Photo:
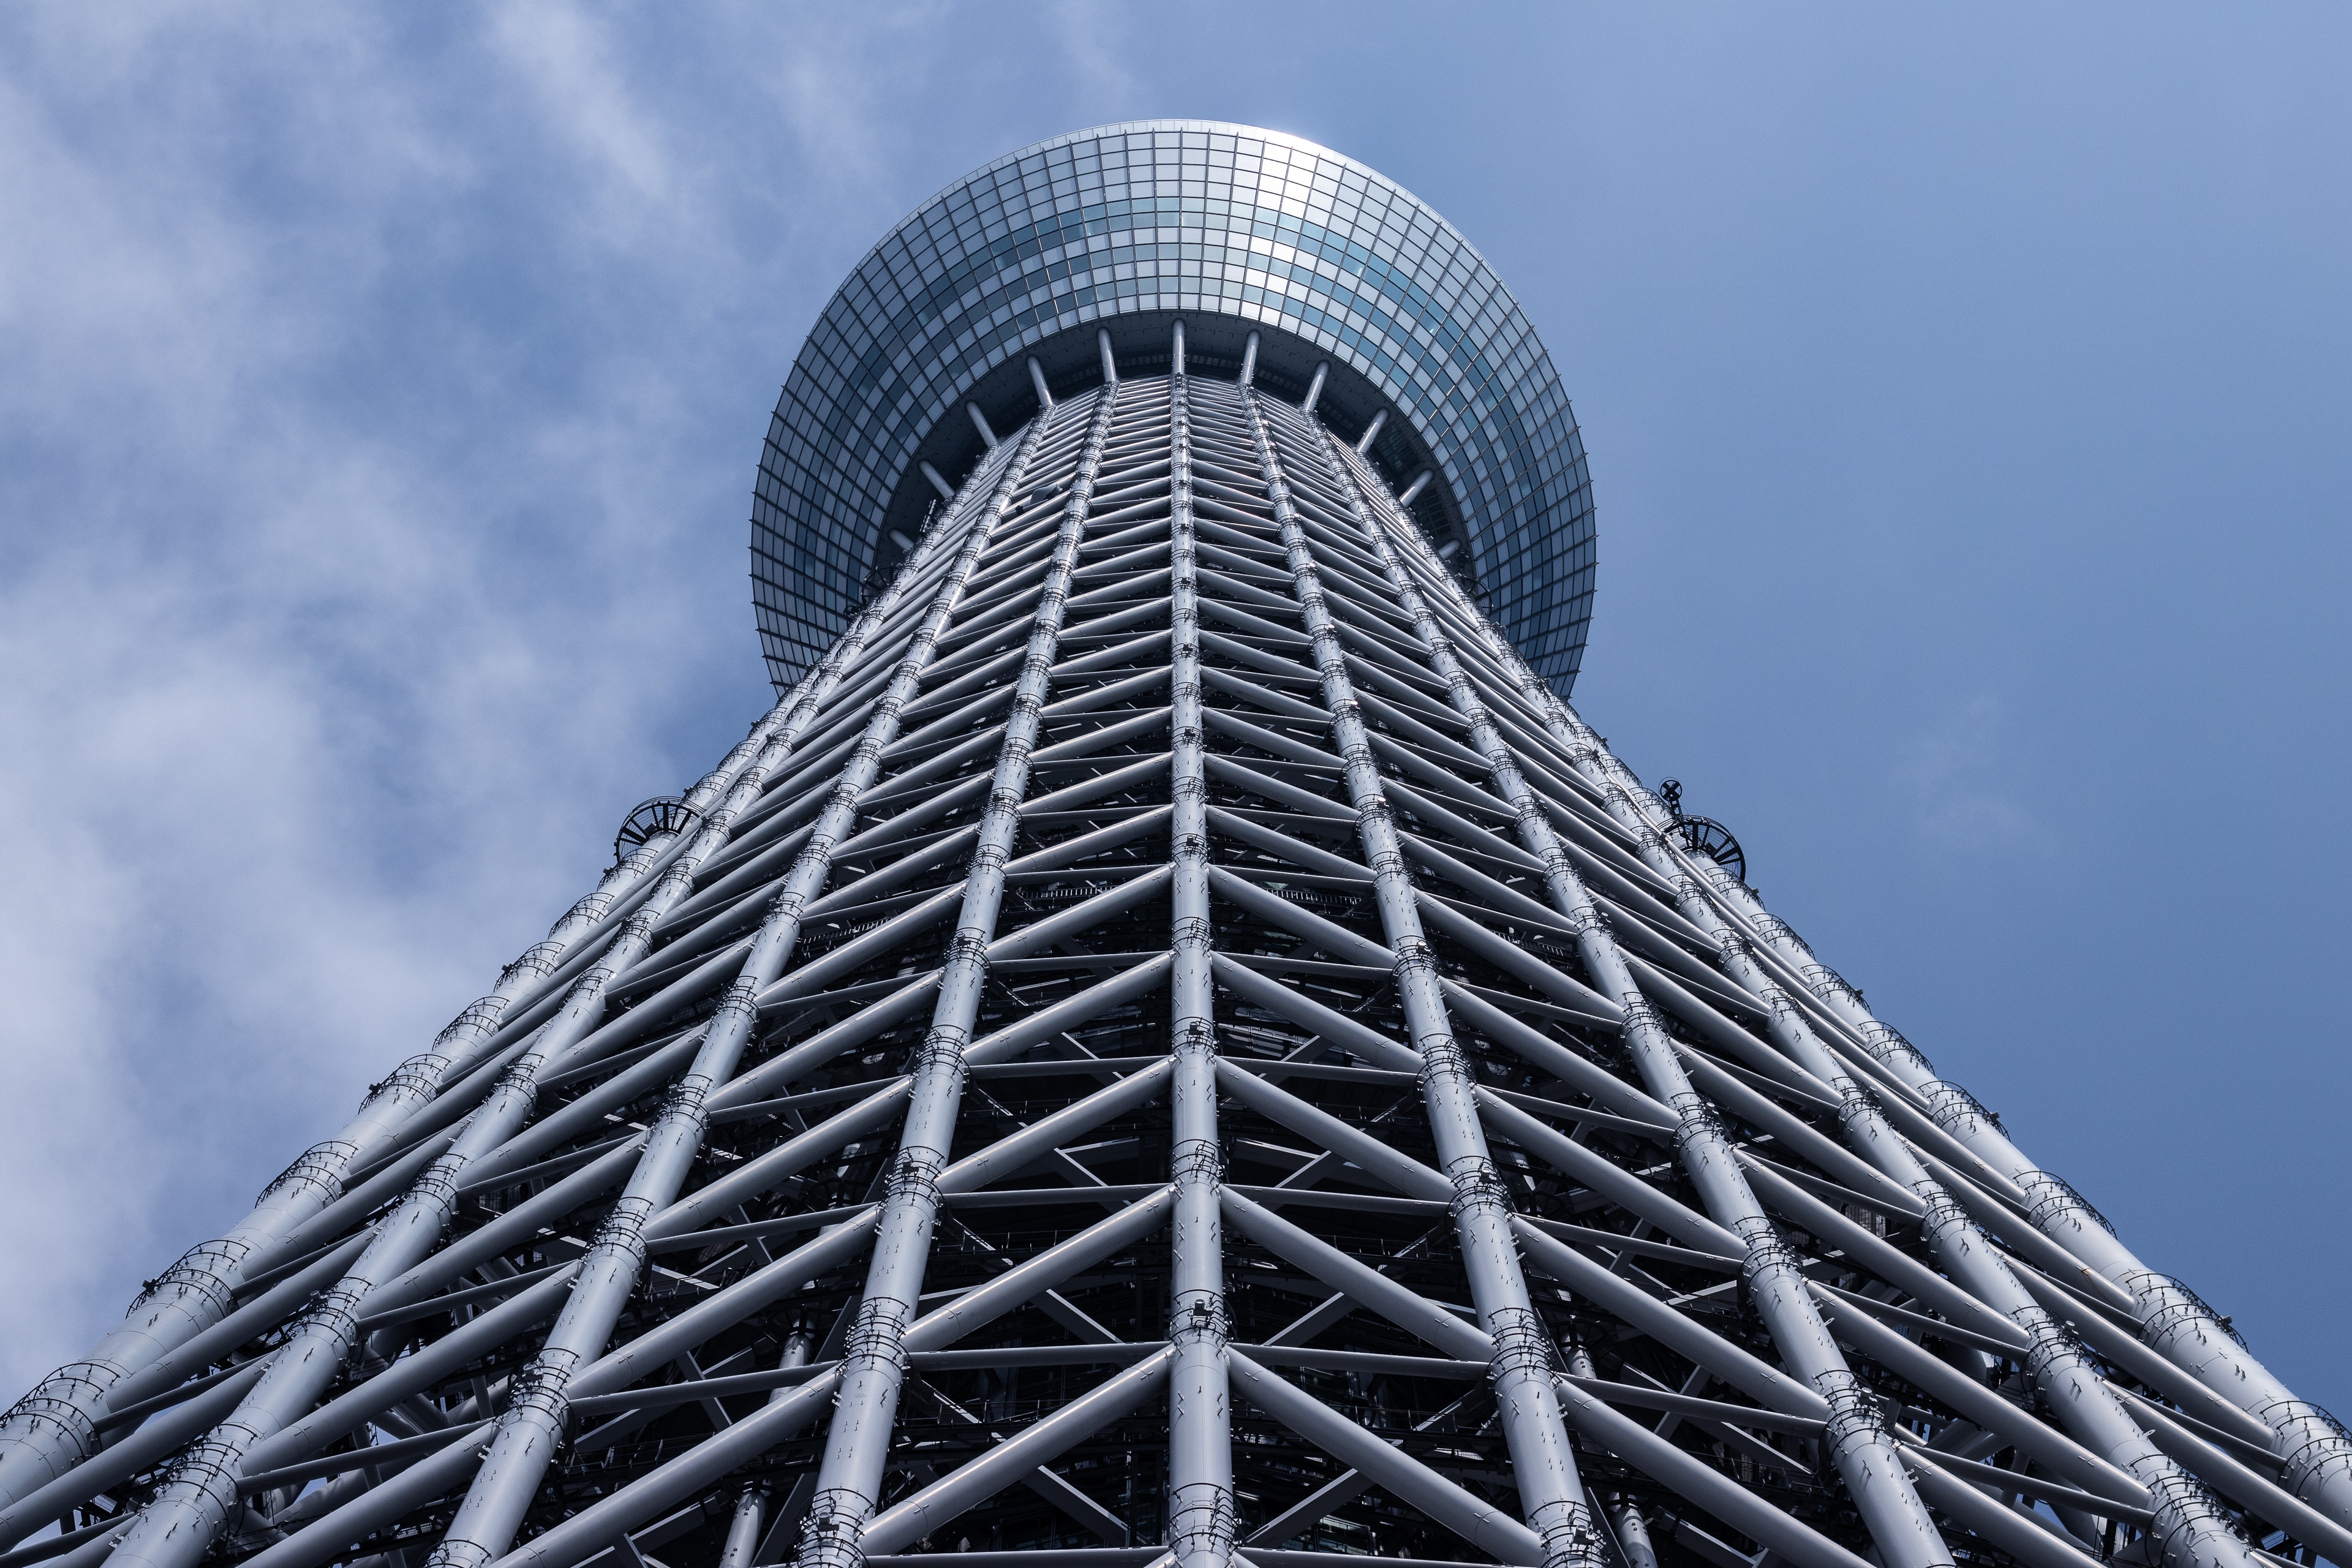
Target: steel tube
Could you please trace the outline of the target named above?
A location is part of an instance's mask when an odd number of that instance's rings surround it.
[[[1531,791],[1446,634],[1386,541],[1392,523],[1369,506],[1327,430],[1317,430],[1326,458],[1425,646],[1499,793],[1517,816],[1520,847],[1544,863],[1546,885],[1600,991],[1624,1012],[1624,1035],[1648,1091],[1675,1112],[1679,1159],[1717,1226],[1734,1234],[1747,1255],[1748,1294],[1784,1359],[1832,1407],[1827,1446],[1882,1554],[1901,1568],[1950,1568],[1952,1555],[1915,1491],[1880,1415],[1813,1309],[1800,1266],[1746,1181],[1711,1104],[1693,1088],[1678,1053],[1625,960],[1611,925],[1561,848],[1549,817]],[[1537,1135],[1523,1123],[1522,1142]]]
[[[725,844],[732,821],[759,799],[762,786],[813,717],[825,677],[811,686],[734,779],[723,800],[702,813],[690,847],[677,857],[596,961],[574,979],[558,1012],[535,1032],[478,1110],[394,1211],[381,1222],[363,1253],[303,1322],[258,1384],[184,1463],[115,1550],[122,1563],[142,1568],[189,1568],[236,1508],[237,1484],[248,1452],[307,1413],[339,1371],[372,1296],[416,1266],[441,1241],[468,1167],[509,1141],[535,1110],[539,1080],[596,1025],[609,984],[646,952],[661,915],[691,893],[696,868]],[[844,638],[824,668],[836,672],[852,660],[895,601],[887,594]],[[692,1127],[673,1125],[663,1142],[699,1141],[698,1103]],[[631,1216],[640,1226],[650,1206],[640,1204]],[[615,1266],[609,1256],[599,1266],[607,1274]]]
[[[1826,1401],[1814,1390],[1692,1321],[1675,1309],[1522,1218],[1514,1222],[1517,1238],[1535,1267],[1615,1317],[1772,1408],[1785,1413],[1826,1421],[1832,1413]]]
[[[1029,779],[1030,757],[1056,652],[1063,609],[1088,514],[1093,484],[1119,399],[1115,380],[1095,395],[1085,447],[1066,501],[1024,658],[930,1032],[919,1054],[900,1150],[894,1162],[856,1321],[845,1349],[841,1391],[796,1560],[802,1568],[856,1568],[859,1535],[877,1507],[882,1470],[904,1375],[902,1340],[914,1313],[940,1202],[937,1176],[945,1165],[962,1087],[963,1054],[977,1011],[1010,854]],[[1113,373],[1107,332],[1100,341],[1108,372]]]
[[[1490,1363],[1494,1354],[1493,1336],[1462,1321],[1412,1291],[1228,1187],[1220,1194],[1220,1205],[1254,1240],[1334,1289],[1455,1358]]]
[[[532,997],[563,956],[677,847],[663,835],[640,845],[557,921],[548,936],[503,970],[498,984],[443,1030],[427,1051],[410,1058],[372,1089],[356,1116],[332,1137],[313,1146],[267,1187],[249,1214],[219,1238],[192,1249],[142,1293],[123,1322],[84,1360],[58,1369],[0,1417],[0,1504],[17,1500],[69,1469],[90,1451],[116,1386],[213,1325],[229,1310],[238,1282],[283,1260],[287,1238],[342,1194],[348,1176],[380,1152],[452,1077],[473,1066],[511,1007]],[[829,660],[812,669],[684,799],[698,813],[732,787],[780,728],[808,705],[814,694],[838,678],[843,660]]]
[[[13,1545],[39,1527],[57,1521],[100,1492],[151,1467],[229,1415],[267,1369],[267,1357],[249,1364],[198,1396],[156,1414],[135,1430],[0,1514],[0,1544]]]
[[[675,1083],[659,1119],[648,1132],[622,1196],[595,1236],[574,1277],[573,1289],[540,1352],[520,1374],[480,1468],[428,1563],[431,1568],[478,1568],[508,1548],[562,1438],[572,1379],[607,1342],[646,1267],[648,1222],[673,1203],[702,1148],[713,1090],[732,1077],[752,1034],[760,1000],[794,952],[805,908],[820,896],[832,871],[834,847],[854,828],[859,798],[874,784],[883,753],[898,735],[900,710],[914,698],[935,647],[1046,427],[1034,420],[974,516],[961,521],[962,542],[826,804],[702,1038],[691,1067]],[[974,404],[973,417],[992,447],[998,444]]]
[[[1180,1568],[1227,1568],[1236,1532],[1225,1348],[1229,1321],[1224,1300],[1223,1241],[1217,1192],[1224,1172],[1219,1135],[1199,610],[1188,380],[1182,371],[1183,338],[1181,322],[1174,331],[1170,433],[1171,694],[1171,1046],[1175,1063],[1171,1092],[1175,1211],[1171,1237],[1170,1415],[1167,1541]]]
[[[1238,1392],[1283,1425],[1475,1545],[1511,1564],[1536,1565],[1550,1560],[1551,1551],[1533,1531],[1286,1383],[1236,1351],[1228,1354]]]
[[[1610,808],[1642,844],[1643,855],[1727,928],[1737,919],[1742,942],[1766,949],[1805,978],[1809,1003],[1831,1012],[1850,1028],[1873,1068],[1929,1106],[1937,1126],[2026,1194],[2040,1232],[2084,1260],[2131,1300],[2151,1342],[2214,1392],[2264,1423],[2298,1493],[2340,1524],[2352,1524],[2352,1441],[2326,1412],[2296,1396],[2250,1355],[2192,1293],[2142,1264],[2067,1184],[2029,1161],[1964,1089],[1940,1078],[1910,1043],[1870,1012],[1858,993],[1816,959],[1798,935],[1720,867],[1681,853],[1662,837],[1670,815],[1580,719],[1496,645],[1561,748],[1605,793]]]
[[[2088,1568],[2099,1559],[2081,1543],[2069,1544],[2039,1521],[2023,1515],[1948,1473],[1916,1448],[1906,1447],[1903,1454],[1923,1494],[1974,1534],[2033,1568]]]
[[[2352,1562],[2352,1532],[2210,1442],[2199,1436],[2151,1402],[2125,1392],[2132,1414],[2169,1458],[2193,1471],[2218,1490],[2338,1563]]]
[[[859,1544],[864,1551],[887,1553],[909,1545],[971,1506],[1125,1415],[1161,1390],[1175,1352],[1167,1349],[1118,1373],[1090,1392],[1036,1422],[877,1517],[862,1532]]]
[[[1559,1398],[1580,1433],[1726,1522],[1807,1568],[1865,1568],[1865,1561],[1791,1516],[1771,1506],[1727,1477],[1562,1379]]]
[[[1921,1201],[1929,1247],[1969,1298],[2017,1325],[2029,1342],[2022,1357],[2063,1426],[2150,1501],[2168,1560],[2184,1568],[2252,1563],[2244,1544],[2173,1460],[2146,1436],[2105,1386],[2074,1339],[2053,1321],[1952,1199],[1953,1174],[1941,1179],[1886,1120],[1887,1099],[1869,1092],[1829,1047],[1764,963],[1754,942],[1727,914],[1724,887],[1738,885],[1710,863],[1719,885],[1711,899],[1693,858],[1676,852],[1651,815],[1655,805],[1573,714],[1555,699],[1547,705],[1565,743],[1575,743],[1587,766],[1606,780],[1622,821],[1641,834],[1642,853],[1654,870],[1673,881],[1681,911],[1716,938],[1727,972],[1765,1003],[1771,1039],[1798,1065],[1838,1095],[1846,1136],[1864,1158]],[[1848,1335],[1876,1342],[1873,1359],[1905,1358],[1908,1342],[1850,1311],[1841,1315]],[[1935,1376],[1934,1368],[1919,1361],[1905,1375]],[[2032,1424],[2016,1436],[2029,1445],[2043,1429]],[[1843,992],[1842,983],[1822,992],[1824,1001]],[[1988,1406],[1979,1421],[2000,1413]]]
[[[1255,393],[1244,389],[1238,402],[1289,563],[1292,592],[1311,642],[1367,864],[1373,868],[1376,897],[1413,1045],[1423,1057],[1422,1094],[1454,1205],[1454,1226],[1483,1325],[1496,1342],[1495,1384],[1526,1519],[1540,1539],[1544,1568],[1564,1568],[1589,1561],[1593,1533],[1575,1462],[1551,1388],[1549,1339],[1528,1297],[1509,1229],[1511,1205],[1495,1167],[1480,1124],[1467,1058],[1454,1036],[1391,814],[1310,546],[1292,505],[1283,461]],[[1325,379],[1319,367],[1303,410],[1310,413]]]
[[[809,1424],[819,1411],[803,1395],[835,1396],[840,1384],[836,1367],[698,1447],[499,1560],[502,1568],[567,1568],[737,1465]],[[901,1343],[905,1353],[939,1349],[1084,1269],[1165,1221],[1165,1198],[1124,1210],[915,1322]],[[656,1346],[635,1341],[580,1376],[577,1388],[620,1386],[656,1368],[698,1339],[669,1334]],[[810,1266],[782,1258],[775,1267],[789,1276]],[[796,1255],[799,1258],[835,1240],[830,1236]],[[777,1414],[788,1403],[793,1411]]]

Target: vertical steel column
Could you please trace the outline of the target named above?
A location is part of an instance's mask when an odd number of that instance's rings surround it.
[[[1433,614],[1391,545],[1386,521],[1370,508],[1326,430],[1316,426],[1327,460],[1413,623],[1500,794],[1514,812],[1521,847],[1543,862],[1548,890],[1574,932],[1580,957],[1595,984],[1625,1009],[1623,1034],[1649,1090],[1677,1115],[1677,1154],[1713,1217],[1746,1245],[1748,1293],[1788,1365],[1831,1407],[1827,1436],[1834,1462],[1885,1560],[1902,1568],[1950,1568],[1952,1556],[1915,1489],[1878,1412],[1822,1321],[1796,1259],[1749,1186],[1712,1107],[1690,1084],[1672,1040],[1643,993],[1601,911],[1569,861],[1543,809]]]
[[[744,1488],[739,1497],[719,1568],[751,1568],[764,1539],[762,1532],[772,1495],[771,1482],[761,1481]],[[814,1342],[811,1334],[796,1331],[787,1338],[780,1362],[780,1369],[790,1369],[808,1364]],[[794,1391],[787,1385],[772,1391],[767,1403],[772,1406],[787,1401]]]
[[[425,1258],[437,1246],[454,1213],[465,1171],[520,1131],[535,1110],[539,1076],[603,1017],[606,984],[645,954],[659,918],[691,891],[699,863],[725,844],[733,817],[758,799],[769,773],[784,759],[816,708],[811,689],[749,764],[601,956],[573,982],[561,1010],[536,1032],[446,1150],[421,1174],[396,1209],[378,1222],[373,1238],[341,1280],[323,1293],[237,1410],[203,1440],[123,1537],[110,1561],[152,1568],[190,1568],[238,1507],[238,1482],[245,1454],[310,1410],[342,1367],[370,1293]],[[895,593],[885,595],[851,629],[834,670],[845,668],[894,605]]]
[[[1605,1511],[1617,1534],[1628,1568],[1660,1568],[1645,1520],[1636,1505],[1621,1497],[1606,1499]],[[1596,1368],[1588,1350],[1581,1343],[1572,1347],[1567,1355],[1568,1370],[1573,1377],[1591,1379],[1596,1375]],[[1595,1504],[1601,1506],[1604,1500],[1596,1496]]]
[[[746,1489],[739,1499],[720,1555],[719,1568],[751,1568],[759,1543],[766,1498],[762,1490],[756,1487]]]
[[[0,1417],[0,1506],[18,1500],[73,1468],[95,1449],[96,1426],[117,1386],[220,1320],[229,1309],[241,1277],[274,1263],[285,1237],[342,1194],[344,1182],[435,1097],[454,1072],[473,1066],[507,1010],[545,981],[564,953],[660,861],[671,840],[659,837],[640,846],[554,923],[547,937],[502,970],[498,984],[442,1030],[429,1049],[403,1062],[371,1090],[352,1120],[333,1136],[311,1147],[265,1189],[249,1214],[220,1237],[194,1247],[142,1292],[126,1317],[85,1359],[58,1369]],[[738,777],[787,714],[823,678],[814,668],[685,799],[698,814]]]
[[[893,1162],[860,1306],[844,1348],[841,1385],[797,1559],[801,1568],[856,1568],[863,1558],[858,1537],[875,1512],[907,1364],[902,1340],[914,1317],[940,1200],[939,1175],[947,1163],[963,1084],[963,1052],[971,1038],[986,976],[986,948],[994,931],[1034,743],[1097,467],[1119,395],[1115,380],[1099,390],[1034,617],[929,1032],[918,1052],[901,1147]]]
[[[562,1441],[572,1374],[601,1354],[638,1282],[647,1256],[645,1226],[675,1199],[702,1147],[710,1092],[732,1077],[756,1022],[758,996],[780,975],[796,943],[805,906],[821,893],[832,868],[833,851],[854,826],[861,796],[874,784],[883,751],[898,737],[900,711],[917,694],[920,679],[969,579],[1043,435],[1046,420],[1035,419],[966,531],[962,543],[742,963],[740,971],[708,1026],[692,1065],[673,1088],[622,1195],[593,1239],[562,1311],[540,1352],[519,1376],[479,1472],[429,1563],[434,1568],[476,1568],[506,1551]]]
[[[1496,1348],[1491,1376],[1527,1522],[1543,1542],[1544,1568],[1580,1568],[1594,1558],[1594,1539],[1553,1384],[1552,1342],[1528,1296],[1511,1231],[1512,1205],[1491,1159],[1474,1099],[1475,1085],[1465,1055],[1454,1037],[1388,803],[1308,542],[1294,510],[1282,467],[1252,390],[1243,389],[1241,401],[1289,561],[1293,584],[1312,644],[1376,896],[1412,1043],[1424,1058],[1420,1082],[1441,1168],[1454,1185],[1453,1217],[1474,1301]]]
[[[1221,1217],[1217,1195],[1223,1166],[1218,1124],[1197,574],[1192,488],[1189,398],[1181,321],[1175,328],[1171,405],[1171,528],[1172,946],[1171,1038],[1175,1065],[1171,1089],[1175,1201],[1170,1341],[1175,1347],[1169,1394],[1171,1412],[1167,1542],[1180,1568],[1227,1568],[1235,1537]]]

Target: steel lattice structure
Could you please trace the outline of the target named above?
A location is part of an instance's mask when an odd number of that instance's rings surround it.
[[[1055,394],[1039,367],[1034,416],[986,451],[836,644],[692,791],[632,817],[625,860],[233,1228],[166,1270],[89,1357],[51,1375],[0,1423],[0,1566],[182,1568],[209,1558],[262,1568],[912,1563],[930,1568],[1324,1568],[1340,1553],[1551,1568],[1934,1568],[1949,1563],[2231,1568],[2352,1557],[2352,1441],[2271,1376],[2200,1298],[2137,1257],[1714,859],[1494,628],[1356,439],[1256,383],[1257,332],[1230,368],[1190,367],[1179,321],[1147,374],[1094,331],[1095,384]]]

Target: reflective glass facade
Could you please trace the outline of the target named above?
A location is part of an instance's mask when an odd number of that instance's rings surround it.
[[[1360,374],[1412,425],[1451,491],[1492,616],[1563,693],[1581,663],[1594,580],[1593,510],[1582,447],[1568,400],[1548,354],[1511,294],[1465,238],[1411,194],[1359,163],[1299,138],[1218,121],[1153,121],[1103,127],[1041,143],[992,163],[927,202],[867,254],[813,328],[782,395],[761,461],[751,531],[755,602],[764,653],[780,689],[829,647],[893,550],[882,522],[902,487],[927,487],[915,460],[928,436],[985,375],[1050,337],[1100,321],[1156,311],[1230,317],[1296,335]]]

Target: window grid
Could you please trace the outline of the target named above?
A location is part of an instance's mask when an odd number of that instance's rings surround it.
[[[867,254],[821,315],[786,382],[763,450],[753,502],[752,574],[762,647],[780,689],[831,644],[861,598],[886,511],[928,433],[987,372],[1053,334],[1131,312],[1171,310],[1229,315],[1282,330],[1312,342],[1364,375],[1420,432],[1456,500],[1491,615],[1562,692],[1572,685],[1584,645],[1595,575],[1594,514],[1580,435],[1549,357],[1503,282],[1454,228],[1392,182],[1323,147],[1275,133],[1212,121],[1141,121],[1079,132],[1009,155],[933,196]]]

